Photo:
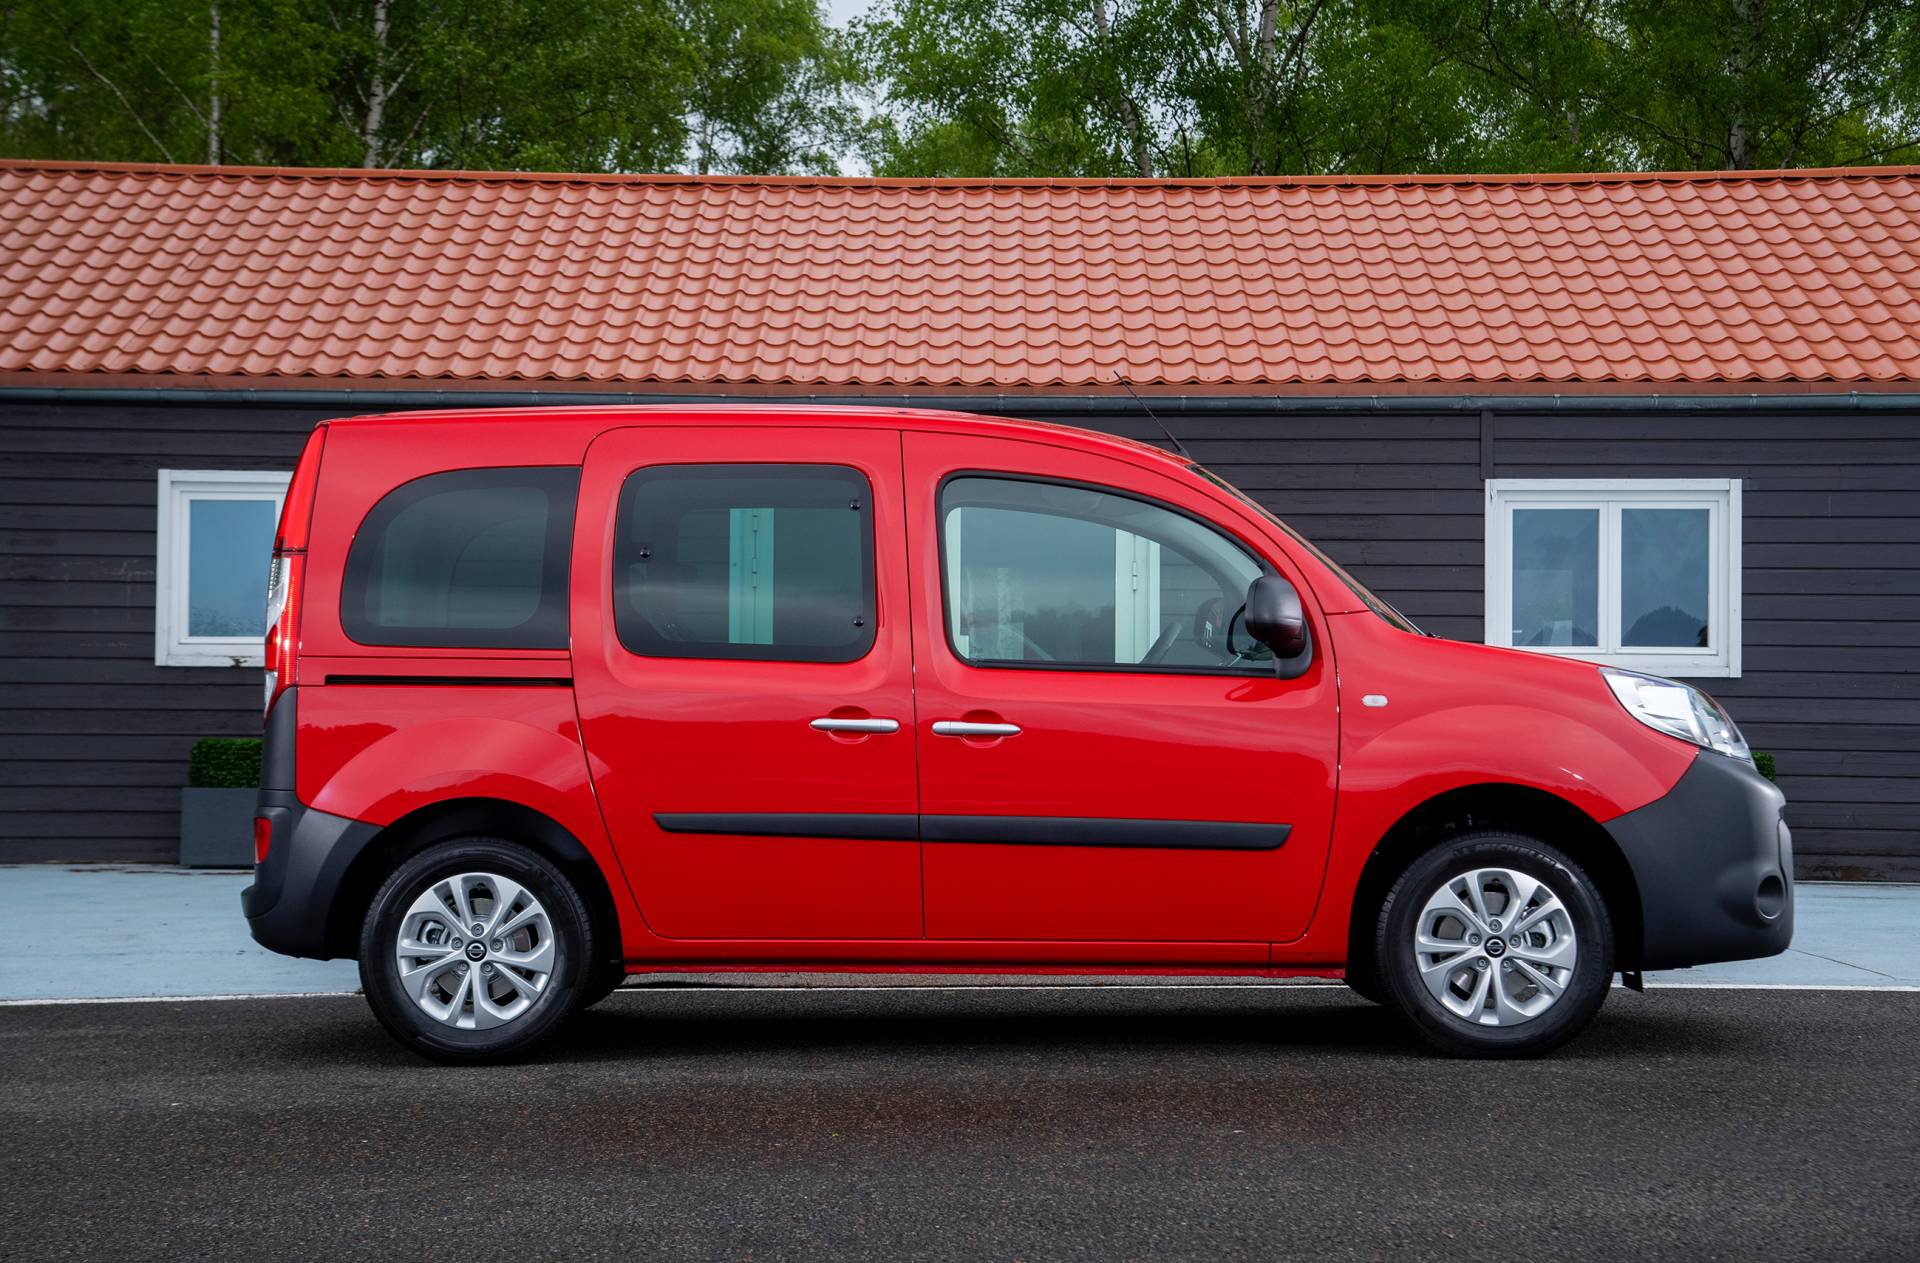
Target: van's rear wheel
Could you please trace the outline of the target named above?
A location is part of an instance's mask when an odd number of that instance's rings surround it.
[[[1546,1052],[1573,1037],[1591,1021],[1606,998],[1615,956],[1611,920],[1598,888],[1573,859],[1548,843],[1518,833],[1482,832],[1457,837],[1418,857],[1392,886],[1381,908],[1374,948],[1375,967],[1394,1003],[1437,1050],[1460,1056],[1525,1056]]]
[[[403,862],[374,895],[360,937],[360,970],[365,993],[378,1020],[402,1043],[439,1060],[473,1062],[497,1060],[523,1053],[548,1036],[576,1006],[591,975],[586,962],[592,959],[591,921],[583,900],[557,868],[539,854],[512,842],[488,838],[467,838],[438,843]]]

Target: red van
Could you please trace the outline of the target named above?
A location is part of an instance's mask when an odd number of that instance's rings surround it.
[[[1247,496],[1191,462],[1141,444],[1057,426],[915,410],[769,406],[466,411],[355,418],[320,425],[298,461],[274,549],[256,878],[242,899],[255,939],[284,954],[357,958],[370,1006],[393,1035],[431,1057],[472,1062],[521,1052],[635,972],[748,970],[1198,974],[1332,977],[1401,1012],[1439,1049],[1465,1055],[1537,1054],[1575,1035],[1600,1008],[1613,974],[1779,954],[1792,937],[1791,858],[1783,804],[1721,706],[1691,686],[1558,658],[1428,637]]]

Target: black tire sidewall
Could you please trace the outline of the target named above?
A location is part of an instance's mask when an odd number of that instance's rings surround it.
[[[1395,882],[1382,906],[1373,952],[1376,974],[1394,1004],[1435,1048],[1456,1055],[1492,1057],[1534,1055],[1551,1050],[1579,1033],[1596,1016],[1610,989],[1615,949],[1611,917],[1598,887],[1576,861],[1549,843],[1517,833],[1479,832],[1454,838],[1415,859]],[[1489,1027],[1463,1020],[1438,1004],[1420,979],[1410,946],[1421,909],[1443,882],[1468,870],[1508,866],[1546,883],[1567,909],[1579,944],[1576,965],[1566,993],[1544,1015],[1511,1027]]]
[[[589,978],[593,948],[591,920],[583,900],[565,876],[543,856],[512,841],[472,836],[436,843],[402,862],[375,893],[362,927],[359,963],[363,989],[377,1019],[398,1041],[434,1059],[457,1062],[497,1061],[522,1054],[547,1037],[574,1010]],[[393,948],[400,925],[413,901],[433,883],[461,872],[491,872],[527,887],[546,911],[554,931],[557,958],[546,989],[528,1012],[504,1025],[486,1030],[464,1031],[436,1022],[413,1003],[400,984]]]
[[[623,985],[628,976],[623,963],[614,962],[600,965],[589,979],[576,1002],[576,1009],[582,1011],[591,1008],[607,998]]]

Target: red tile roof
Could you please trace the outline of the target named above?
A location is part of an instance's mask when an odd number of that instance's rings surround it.
[[[925,181],[508,175],[104,166],[0,162],[0,380],[326,378],[385,382],[504,383],[1111,388],[1117,374],[1159,389],[1332,388],[1391,382],[1446,389],[1514,384],[1894,383],[1920,378],[1920,167],[1760,174],[1157,181]]]

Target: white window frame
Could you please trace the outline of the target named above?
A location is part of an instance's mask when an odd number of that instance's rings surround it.
[[[161,666],[206,666],[263,667],[263,637],[216,637],[187,635],[190,552],[191,501],[198,500],[273,500],[276,524],[291,474],[273,471],[183,470],[158,470],[155,596],[155,663]],[[267,594],[262,593],[263,612]]]
[[[1741,673],[1742,566],[1741,479],[1737,479],[1493,479],[1486,482],[1485,592],[1486,644],[1512,647],[1512,514],[1515,508],[1597,509],[1600,515],[1598,574],[1598,646],[1518,646],[1529,651],[1577,658],[1659,675],[1699,678],[1738,678]],[[1709,647],[1697,652],[1624,647],[1619,644],[1619,547],[1621,510],[1642,508],[1699,508],[1709,512]]]

